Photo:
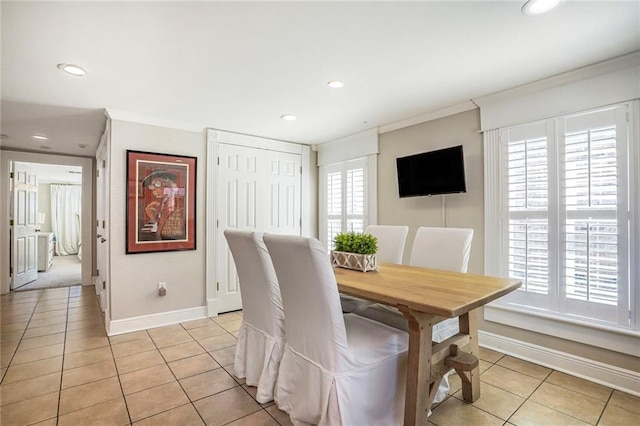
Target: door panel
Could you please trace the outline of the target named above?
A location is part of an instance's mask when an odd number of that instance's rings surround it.
[[[300,235],[301,189],[301,177],[300,173],[301,155],[225,144],[219,144],[218,219],[217,246],[217,272],[219,313],[242,309],[239,285],[234,263],[223,234],[224,230],[228,228],[294,235]]]
[[[11,289],[14,289],[37,279],[37,218],[37,176],[25,163],[14,162],[14,183],[13,190],[14,204],[13,218],[14,222],[12,247],[13,251],[13,273]]]
[[[219,148],[220,165],[219,170],[219,194],[218,217],[217,272],[218,292],[220,300],[220,312],[225,312],[240,309],[242,305],[241,302],[239,285],[234,263],[223,233],[226,228],[250,229],[257,230],[260,226],[260,219],[256,211],[257,207],[260,203],[258,199],[259,194],[257,190],[260,179],[259,160],[258,155],[260,150],[256,150],[231,145],[221,144]]]
[[[269,223],[262,231],[271,233],[291,235],[301,235],[300,221],[301,209],[301,177],[300,173],[301,161],[301,156],[296,154],[282,153],[269,151],[270,173],[267,179],[270,185],[269,211],[271,212]]]
[[[96,185],[96,235],[97,239],[96,244],[96,258],[97,266],[96,293],[99,297],[101,309],[105,314],[105,320],[107,323],[110,317],[109,302],[109,274],[110,270],[109,253],[109,209],[109,170],[107,166],[108,162],[108,142],[104,141],[100,146],[96,154],[96,166],[97,170]]]

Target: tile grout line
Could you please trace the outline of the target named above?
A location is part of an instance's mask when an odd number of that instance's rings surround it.
[[[113,352],[113,347],[111,340],[107,334],[106,338],[109,343],[109,351],[110,351],[115,370],[116,370],[116,374],[122,395],[122,398],[124,402],[125,408],[130,425],[133,423],[124,390],[122,386],[122,382],[120,377],[120,373],[118,369],[118,365],[117,365],[115,356]],[[106,329],[105,332],[106,335]]]
[[[21,343],[32,320],[33,316],[43,294],[43,292],[41,292],[36,303],[33,308],[26,326],[18,340],[18,344],[12,354],[8,364],[2,377],[0,383],[4,382],[4,378],[12,365],[14,358],[17,353]],[[15,297],[15,293],[14,293],[10,300],[11,300]],[[6,303],[10,302],[8,299]]]
[[[65,354],[67,339],[67,327],[69,315],[69,293],[67,293],[67,304],[64,333],[64,337],[62,357],[62,362],[60,374],[60,382],[58,396],[58,400],[56,416],[56,426],[59,422],[60,416],[60,410],[62,391],[62,387],[64,372],[64,368]]]

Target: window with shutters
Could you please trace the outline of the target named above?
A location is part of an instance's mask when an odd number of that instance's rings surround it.
[[[334,238],[338,233],[349,231],[362,232],[366,226],[367,210],[366,165],[368,161],[364,158],[353,160],[321,167],[320,173],[321,177],[320,188],[320,221],[321,240],[329,250],[333,247]]]
[[[489,200],[493,197],[504,207],[499,229],[486,229],[487,236],[493,231],[503,260],[495,272],[521,280],[523,285],[519,290],[501,299],[499,303],[578,321],[630,329],[639,329],[631,314],[633,307],[631,296],[640,292],[640,283],[632,281],[632,275],[637,273],[637,236],[638,222],[637,187],[630,172],[639,166],[638,155],[630,155],[630,143],[633,139],[629,122],[631,103],[507,128],[499,129],[496,149],[487,149],[492,160],[500,169],[499,179],[487,188]]]

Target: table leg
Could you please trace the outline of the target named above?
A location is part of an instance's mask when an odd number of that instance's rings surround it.
[[[478,309],[474,309],[459,317],[459,328],[461,333],[469,334],[470,338],[469,346],[470,348],[470,353],[479,358],[478,331],[477,317],[478,313]],[[476,401],[480,396],[480,377],[479,365],[467,373],[462,377],[462,389],[463,399],[470,403]]]
[[[405,402],[404,425],[426,425],[428,413],[432,399],[430,390],[432,345],[432,330],[437,317],[435,316],[413,311],[405,306],[398,306],[400,310],[408,320],[409,340]]]

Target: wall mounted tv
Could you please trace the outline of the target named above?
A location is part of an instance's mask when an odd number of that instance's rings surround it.
[[[460,193],[466,192],[466,187],[464,166],[463,147],[461,145],[448,148],[397,158],[397,170],[399,194],[400,198],[443,194]]]

